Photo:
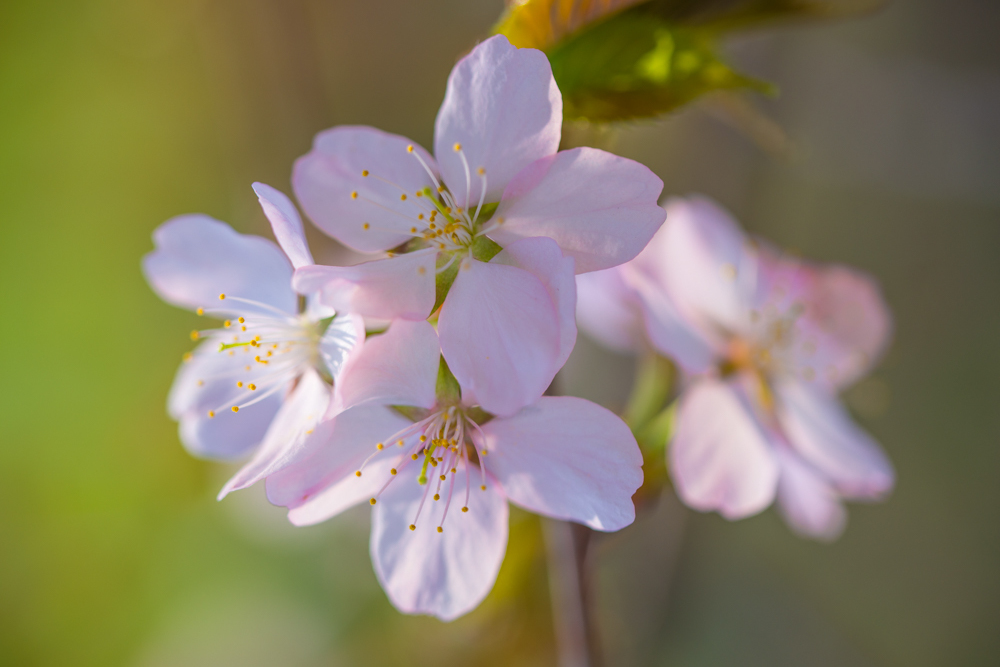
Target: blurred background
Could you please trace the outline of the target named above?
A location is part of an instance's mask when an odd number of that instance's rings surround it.
[[[138,265],[156,225],[176,214],[203,211],[249,233],[270,234],[249,184],[259,179],[288,192],[291,162],[309,149],[313,133],[339,123],[371,124],[431,146],[433,122],[451,65],[486,32],[502,11],[502,0],[174,0],[1,1],[0,6],[0,345],[5,351],[0,386],[0,663],[14,665],[502,665],[550,665],[556,659],[538,520],[515,512],[510,547],[497,587],[479,610],[452,624],[397,614],[377,585],[367,555],[367,507],[313,528],[293,529],[257,488],[213,500],[232,468],[186,455],[163,405],[195,317],[159,302],[142,279]],[[755,142],[707,103],[660,120],[630,125],[614,136],[613,151],[646,163],[664,179],[666,194],[706,193],[729,207],[748,228],[806,256],[855,264],[879,277],[896,317],[896,342],[881,367],[845,397],[857,417],[882,442],[898,469],[898,489],[884,505],[851,507],[848,530],[836,544],[821,545],[794,537],[773,511],[736,523],[684,510],[669,494],[630,528],[601,540],[596,549],[596,601],[607,665],[923,666],[1000,664],[1000,40],[1000,4],[986,0],[899,0],[872,17],[758,31],[727,43],[729,58],[744,71],[778,84],[781,96],[756,102],[784,131],[788,140]],[[563,379],[568,391],[621,407],[634,363],[582,338]],[[317,260],[337,258],[335,244],[309,229]]]

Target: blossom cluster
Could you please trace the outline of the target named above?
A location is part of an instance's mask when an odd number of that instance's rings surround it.
[[[474,608],[491,590],[506,551],[508,503],[545,516],[614,532],[634,521],[633,495],[643,482],[641,451],[629,427],[613,412],[581,398],[544,395],[576,344],[577,324],[614,349],[654,350],[674,360],[686,374],[668,459],[677,491],[688,505],[740,519],[777,502],[795,530],[830,538],[844,526],[842,500],[878,498],[892,487],[893,470],[874,442],[839,407],[835,392],[870,369],[887,342],[890,320],[872,280],[848,268],[807,265],[746,237],[726,214],[705,199],[673,200],[661,208],[662,181],[640,163],[589,147],[560,151],[562,100],[545,55],[496,36],[480,44],[453,69],[436,123],[433,154],[414,142],[370,127],[342,126],[322,132],[293,169],[292,188],[301,208],[321,231],[371,259],[352,266],[318,266],[309,250],[298,208],[286,194],[261,183],[252,185],[278,242],[242,234],[205,215],[180,216],[159,226],[142,267],[151,286],[166,301],[222,322],[191,334],[199,343],[180,368],[167,404],[186,448],[199,457],[248,460],[225,485],[218,498],[263,480],[270,502],[286,508],[293,525],[320,523],[359,503],[372,505],[371,554],[378,580],[399,610],[452,620]]]

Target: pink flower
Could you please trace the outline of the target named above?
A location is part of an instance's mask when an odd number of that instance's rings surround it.
[[[393,252],[391,257],[351,267],[308,267],[296,271],[295,286],[303,292],[318,291],[323,303],[374,318],[423,320],[441,303],[438,326],[443,355],[457,378],[484,408],[499,414],[511,414],[540,396],[564,362],[562,340],[575,337],[575,325],[565,323],[546,296],[545,267],[521,266],[488,261],[499,249],[520,241],[526,254],[539,254],[530,245],[554,240],[580,273],[612,267],[636,256],[663,222],[664,213],[656,204],[663,183],[643,165],[590,147],[558,152],[563,106],[546,55],[534,49],[516,49],[501,35],[481,43],[453,69],[435,127],[435,157],[406,138],[365,127],[339,127],[317,134],[312,151],[297,161],[292,184],[305,211],[322,230],[359,252]]]
[[[894,486],[893,467],[873,439],[853,423],[836,398],[837,392],[866,373],[880,356],[890,336],[891,318],[874,281],[856,270],[836,265],[820,266],[782,256],[747,238],[728,214],[704,198],[669,201],[667,222],[639,257],[617,269],[578,277],[580,326],[616,349],[638,349],[647,344],[676,360],[691,378],[681,397],[668,459],[678,493],[689,506],[735,519],[758,513],[776,500],[787,521],[799,533],[822,539],[834,539],[845,526],[844,499],[869,500],[881,498]]]
[[[324,521],[354,504],[367,501],[373,505],[371,553],[376,574],[394,605],[404,612],[430,614],[449,621],[473,609],[491,589],[506,551],[508,502],[547,516],[583,523],[597,530],[616,531],[635,519],[631,497],[642,481],[642,457],[628,427],[614,414],[588,401],[570,397],[543,397],[509,417],[494,417],[469,401],[441,359],[438,336],[428,322],[396,320],[385,334],[369,339],[361,353],[349,362],[335,390],[334,417],[319,425],[298,457],[265,481],[270,502],[289,507],[289,519],[298,526]]]
[[[362,317],[347,313],[336,313],[310,299],[304,313],[299,310],[299,298],[290,286],[294,268],[313,263],[296,209],[286,196],[264,184],[253,184],[284,253],[266,239],[236,233],[230,226],[204,215],[185,215],[168,220],[153,233],[156,249],[143,258],[143,270],[154,291],[169,303],[224,320],[221,327],[192,332],[192,339],[205,341],[185,358],[170,393],[167,410],[180,424],[180,438],[187,449],[196,456],[235,460],[257,449],[255,457],[223,488],[220,498],[233,489],[242,488],[265,476],[296,450],[326,411],[331,399],[330,384],[340,373],[347,359],[361,349],[365,333]]]

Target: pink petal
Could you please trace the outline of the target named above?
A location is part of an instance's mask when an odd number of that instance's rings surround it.
[[[376,445],[412,423],[391,409],[376,404],[352,408],[322,422],[282,468],[267,477],[266,490],[271,503],[289,508],[289,519],[295,525],[306,525],[323,521],[356,504],[371,499],[390,478],[388,470],[399,455],[395,448],[386,447],[365,467],[360,478],[356,474],[368,457],[377,452]]]
[[[849,498],[877,499],[887,494],[894,486],[894,473],[892,465],[879,446],[869,435],[856,425],[834,397],[818,389],[799,382],[782,382],[775,385],[777,415],[782,427],[794,449],[809,463],[828,477],[839,494]]]
[[[510,501],[533,512],[559,519],[582,523],[596,530],[609,531],[618,530],[632,523],[635,517],[632,496],[642,483],[642,457],[633,434],[621,419],[606,409],[578,397],[545,397],[511,417],[493,419],[483,426],[488,454],[483,458],[487,470],[497,477]]]
[[[435,152],[445,182],[461,206],[478,202],[484,184],[475,171],[481,167],[486,170],[486,202],[498,202],[506,185],[519,171],[537,159],[556,153],[561,136],[562,98],[553,78],[548,60],[540,50],[514,48],[505,37],[498,35],[485,40],[455,66],[449,78],[445,98],[438,114],[435,129]],[[460,155],[454,148],[457,143],[461,146],[469,167],[471,184],[467,189],[466,170]]]
[[[295,272],[293,283],[296,290],[304,294],[317,293],[320,302],[339,311],[343,310],[378,319],[393,319],[398,318],[422,320],[428,316],[435,302],[435,273],[436,251],[428,249],[346,267],[338,267],[314,265],[301,268]]]
[[[233,308],[242,312],[246,311],[247,305],[220,301],[219,294],[226,294],[261,302],[287,312],[295,312],[297,300],[290,283],[292,269],[281,250],[267,239],[237,233],[228,225],[204,215],[196,214],[172,218],[158,227],[152,235],[157,249],[143,257],[143,272],[151,286],[162,299],[174,305],[194,310],[198,308]]]
[[[778,447],[776,451],[781,465],[781,471],[778,488],[778,506],[787,523],[798,533],[804,536],[830,542],[840,536],[846,524],[846,512],[838,495],[823,476],[793,453]]]
[[[662,181],[646,167],[634,161],[592,148],[577,148],[539,159],[523,170],[509,183],[493,219],[502,223],[489,235],[504,247],[519,238],[542,236],[553,238],[566,254],[576,259],[576,271],[580,273],[609,268],[630,260],[639,253],[664,221],[666,214],[656,203],[663,186]]]
[[[336,399],[335,404],[337,410],[368,403],[422,407],[429,409],[436,404],[435,390],[440,358],[438,338],[431,325],[425,321],[415,322],[396,320],[385,333],[367,339],[363,349],[348,363],[335,388]]]
[[[530,272],[511,266],[465,259],[440,311],[438,327],[442,353],[460,384],[473,392],[484,409],[494,414],[509,415],[534,402],[547,388],[558,369],[557,362],[560,352],[560,335],[557,309],[543,283]]]
[[[373,510],[370,550],[376,575],[394,606],[405,613],[433,615],[444,621],[450,621],[474,609],[492,589],[505,553],[508,531],[508,510],[506,501],[493,480],[487,478],[487,492],[481,492],[479,472],[473,469],[468,513],[460,511],[465,501],[466,471],[463,467],[441,486],[441,500],[426,499],[419,520],[414,518],[427,487],[418,484],[414,474],[402,475],[390,485]],[[443,518],[449,487],[454,484],[447,518]],[[408,527],[415,522],[416,529],[412,531]],[[435,487],[429,490],[428,495],[435,493]],[[436,532],[439,525],[444,532]]]
[[[314,262],[305,237],[302,221],[295,206],[285,194],[268,185],[259,182],[253,184],[253,188],[258,197],[265,214],[270,222],[277,241],[295,268],[313,264]]]
[[[532,238],[516,241],[505,248],[492,259],[490,263],[510,265],[530,272],[541,281],[546,288],[552,301],[556,306],[559,322],[560,341],[559,354],[555,365],[560,368],[565,364],[575,344],[577,332],[575,308],[577,298],[574,274],[574,259],[564,256],[556,243],[548,238]]]
[[[743,332],[748,328],[750,310],[757,305],[758,292],[756,255],[749,248],[746,236],[728,213],[708,199],[694,197],[686,199],[671,199],[667,205],[667,222],[664,226],[664,234],[661,266],[666,285],[679,308],[707,328],[723,328],[730,331]]]
[[[674,359],[683,370],[691,374],[705,373],[713,369],[720,354],[720,343],[707,332],[681,313],[665,287],[642,272],[639,267],[629,264],[620,268],[623,282],[634,289],[638,299],[648,340],[657,351]]]
[[[805,309],[796,320],[792,353],[798,377],[835,389],[849,385],[867,372],[882,354],[890,338],[892,326],[891,316],[874,279],[846,266],[832,265],[820,267],[789,259],[775,259],[761,263],[768,275],[770,290],[776,296],[780,295],[786,309],[794,305]]]
[[[346,362],[359,354],[365,341],[365,327],[363,318],[356,314],[338,314],[327,328],[319,344],[319,349],[323,363],[333,379],[337,382]]]
[[[180,440],[191,454],[203,458],[227,460],[238,459],[250,453],[260,442],[282,404],[286,391],[281,390],[258,403],[235,414],[230,411],[231,406],[247,398],[248,390],[238,388],[235,383],[237,375],[246,382],[260,381],[258,377],[265,373],[264,369],[252,364],[250,372],[242,372],[247,359],[218,352],[219,338],[210,338],[198,347],[191,360],[180,367],[168,397],[168,411],[171,417],[180,422]],[[214,419],[207,416],[210,409],[216,413]]]
[[[644,338],[643,324],[637,293],[623,281],[620,267],[581,274],[576,277],[578,299],[576,310],[577,321],[583,331],[602,344],[617,352],[637,352],[643,350]]]
[[[700,511],[717,511],[728,519],[738,519],[758,513],[770,505],[774,498],[778,479],[778,466],[764,430],[755,417],[750,403],[742,387],[732,382],[704,378],[696,381],[681,397],[675,432],[668,452],[670,468],[678,494],[685,503]]]
[[[282,467],[295,456],[326,411],[330,402],[330,390],[315,371],[310,370],[303,374],[293,392],[283,404],[268,428],[261,445],[252,459],[231,478],[217,496],[222,499],[232,491],[249,487]]]
[[[385,133],[370,127],[340,126],[318,133],[310,152],[296,161],[292,180],[293,190],[306,213],[320,229],[358,252],[379,252],[395,247],[413,237],[409,230],[414,226],[425,226],[416,216],[427,211],[415,193],[426,187],[436,188],[436,167],[433,158],[422,148],[404,137]],[[421,164],[418,155],[435,176],[431,176]]]

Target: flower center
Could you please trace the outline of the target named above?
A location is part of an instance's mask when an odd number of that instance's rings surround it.
[[[407,153],[419,162],[434,183],[434,187],[426,187],[411,193],[395,183],[368,170],[362,170],[362,176],[383,182],[396,190],[400,201],[405,203],[401,212],[398,206],[390,207],[388,202],[380,201],[354,191],[350,194],[352,199],[365,201],[409,220],[411,225],[406,231],[413,237],[413,243],[408,244],[408,250],[427,247],[450,253],[455,257],[464,254],[470,254],[476,239],[490,232],[503,223],[502,218],[483,224],[496,208],[496,203],[485,203],[488,179],[485,169],[480,166],[474,170],[475,178],[460,144],[456,144],[452,147],[460,157],[465,170],[466,207],[459,206],[453,193],[441,182],[412,145],[407,146]],[[473,209],[472,202],[476,200],[476,179],[478,179],[478,201]],[[366,230],[375,229],[367,221],[361,226]],[[437,270],[441,272],[450,266],[450,262]],[[400,230],[378,230],[396,233]]]
[[[305,314],[289,314],[262,302],[220,294],[220,300],[236,302],[246,306],[246,314],[224,321],[222,327],[191,332],[192,340],[210,338],[218,343],[217,354],[229,356],[233,360],[220,372],[200,378],[197,384],[226,380],[234,383],[239,392],[227,402],[208,411],[208,417],[214,417],[217,411],[228,409],[236,413],[263,400],[286,387],[310,367],[329,379],[330,374],[322,358],[320,343],[326,328],[332,319],[317,321],[309,319]],[[233,309],[199,309],[198,314],[231,314]],[[193,358],[189,353],[184,360]]]
[[[386,440],[375,445],[375,451],[354,474],[360,478],[366,465],[377,457],[396,457],[388,479],[370,503],[374,506],[381,494],[403,473],[416,475],[416,481],[425,488],[415,516],[409,528],[414,531],[429,495],[435,503],[444,498],[445,504],[437,530],[441,534],[454,495],[459,470],[464,471],[465,481],[458,493],[465,493],[461,512],[469,512],[471,489],[471,478],[478,467],[481,491],[487,491],[484,461],[487,452],[485,447],[480,451],[476,450],[476,435],[482,444],[486,441],[479,426],[460,405],[453,405],[433,412],[428,416],[406,427]]]

